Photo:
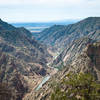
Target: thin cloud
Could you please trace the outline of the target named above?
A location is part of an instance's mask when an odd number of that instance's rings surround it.
[[[11,22],[12,21],[24,21],[22,22],[27,21],[28,23],[28,21],[32,22],[30,21],[50,21],[55,20],[72,19],[83,18],[91,16],[100,16],[100,0],[0,0],[0,18],[4,18],[3,19]]]
[[[14,4],[12,5],[25,4],[34,4],[32,5],[37,4],[76,4],[81,2],[82,1],[84,0],[0,0],[0,5],[10,5]]]

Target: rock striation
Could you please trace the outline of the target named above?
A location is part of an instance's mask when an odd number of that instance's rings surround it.
[[[56,82],[58,83],[62,81],[62,80],[69,72],[78,73],[91,73],[96,79],[96,80],[100,81],[100,63],[99,65],[100,61],[100,43],[91,43],[93,44],[88,44],[84,50],[83,50],[81,54],[77,55],[78,56],[74,58],[76,59],[71,62],[73,63],[71,63],[67,66],[61,71],[58,72],[55,76],[51,77],[49,81],[45,84],[44,85],[40,90],[36,92],[32,92],[25,98],[22,100],[29,100],[27,99],[32,100],[50,100],[50,95],[52,91],[51,85],[49,84],[52,84]]]

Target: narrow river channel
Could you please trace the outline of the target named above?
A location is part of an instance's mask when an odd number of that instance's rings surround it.
[[[47,76],[45,76],[42,81],[37,87],[36,90],[39,90],[45,82],[49,80],[51,76],[49,75]]]

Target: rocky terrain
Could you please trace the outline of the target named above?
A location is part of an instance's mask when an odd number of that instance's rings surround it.
[[[70,35],[64,39],[68,39],[68,41],[71,40],[69,43],[66,41],[64,41],[64,45],[65,45],[63,49],[64,50],[60,50],[62,51],[58,54],[56,59],[54,59],[52,66],[56,67],[60,67],[63,65],[61,64],[66,65],[67,65],[72,61],[73,61],[76,55],[82,52],[82,51],[86,46],[87,44],[92,43],[98,41],[100,41],[100,27],[99,29],[100,23],[100,19],[98,16],[97,18],[93,17],[89,17],[89,18],[83,20],[75,24],[72,25],[75,25],[76,28],[74,32],[70,33]],[[63,44],[60,44],[61,42],[58,43],[61,45]],[[62,41],[64,40],[63,38]],[[88,34],[87,32],[88,30]],[[67,43],[69,44],[66,44]]]
[[[50,42],[50,41],[54,39],[57,34],[56,32],[51,32],[48,37],[48,39],[46,42],[47,36],[44,40],[43,38],[43,42],[48,44],[49,46],[50,44],[50,48],[54,46],[56,47],[56,46],[58,47],[55,49],[52,50],[58,50],[57,48],[59,48],[63,49],[61,53],[60,52],[56,59],[51,63],[51,66],[54,67],[58,68],[62,71],[59,71],[57,74],[50,78],[48,82],[46,82],[40,90],[35,92],[32,92],[26,96],[23,100],[29,100],[27,99],[34,100],[50,100],[50,96],[52,91],[51,84],[54,83],[59,83],[69,72],[80,73],[80,72],[85,73],[91,73],[96,79],[100,81],[100,68],[99,70],[100,65],[100,61],[99,57],[100,51],[100,42],[97,41],[100,41],[100,18],[94,18],[90,17],[77,23],[72,25],[64,26],[58,26],[59,28],[58,32],[59,31],[61,31],[61,27],[65,27],[72,26],[72,28],[68,29],[70,30],[66,29],[66,36],[63,32],[62,35],[57,38],[58,40],[61,39],[59,42],[56,42],[53,41],[54,44],[52,45]],[[54,33],[55,34],[50,40],[50,35]],[[56,43],[60,44],[60,47],[56,44]],[[44,29],[44,32],[46,35],[45,31]],[[46,32],[48,30],[47,28]],[[62,37],[63,37],[62,40],[61,37]],[[54,31],[53,28],[52,30]],[[56,41],[56,39],[54,40]],[[63,44],[64,42],[64,46]],[[41,38],[40,39],[41,41]]]
[[[71,63],[67,66],[61,71],[58,72],[55,76],[51,77],[49,81],[45,84],[43,86],[39,91],[33,92],[32,92],[23,99],[25,100],[29,100],[27,99],[34,100],[50,100],[50,96],[52,92],[52,90],[51,85],[57,83],[55,82],[60,83],[65,76],[66,78],[66,76],[69,72],[80,73],[80,72],[83,73],[91,73],[94,77],[95,75],[96,80],[99,80],[100,82],[100,42],[98,43],[88,44],[81,54],[77,55],[78,56],[74,59],[76,60],[71,61],[73,62]]]
[[[50,28],[46,29],[40,33],[39,37],[35,40],[31,33],[24,28],[17,28],[4,22],[0,19],[0,74],[1,72],[0,81],[2,83],[8,83],[11,88],[15,90],[16,98],[17,96],[16,100],[50,100],[50,96],[52,91],[51,87],[52,83],[57,83],[61,82],[61,80],[65,78],[66,74],[70,73],[68,72],[78,73],[82,72],[83,73],[91,73],[96,79],[96,80],[100,81],[100,41],[100,17],[89,17],[77,23],[68,25],[55,25]],[[42,87],[37,90],[37,86],[43,82],[44,83]],[[49,77],[47,82],[46,83],[42,80],[46,78],[45,77]],[[56,68],[60,70],[56,74],[57,70],[53,70]],[[42,44],[38,43],[42,41]]]
[[[17,95],[17,99],[15,100],[21,100],[24,94],[31,90],[31,88],[35,87],[41,79],[43,77],[47,74],[49,73],[50,68],[47,68],[47,63],[51,58],[50,54],[47,52],[46,47],[41,44],[35,40],[31,33],[29,31],[22,27],[23,28],[17,28],[7,23],[0,20],[0,81],[1,83],[5,83],[9,84],[10,87],[15,89],[16,95]]]
[[[62,26],[64,25],[55,25],[41,32],[41,34],[38,38],[38,40],[43,42],[45,44],[51,46],[49,47],[53,47],[52,49],[50,48],[51,50],[53,49],[56,53],[57,49],[59,51],[63,51],[64,48],[74,41],[84,36],[88,36],[87,35],[92,39],[96,39],[96,40],[100,39],[100,34],[99,36],[100,28],[100,17],[89,17],[85,19],[74,24],[66,25]]]

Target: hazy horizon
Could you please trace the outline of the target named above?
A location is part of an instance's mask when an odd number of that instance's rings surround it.
[[[100,0],[2,0],[2,1],[0,0],[0,18],[5,21],[12,23],[19,22],[49,22],[65,20],[80,20],[89,17],[99,17],[100,15],[100,11],[99,13],[100,7]]]
[[[7,21],[12,24],[20,23],[24,24],[25,23],[31,23],[29,24],[33,23],[32,24],[38,23],[36,24],[41,23],[49,23],[53,24],[57,23],[70,22],[76,22],[82,20],[81,18],[79,19],[68,19],[60,20],[56,20],[48,21],[50,20],[46,21],[19,21],[15,22],[17,21],[11,22]],[[4,19],[3,21],[5,21]],[[2,19],[1,18],[1,20],[2,20]]]

